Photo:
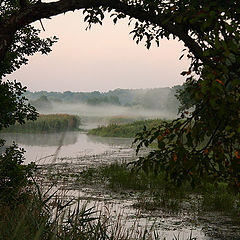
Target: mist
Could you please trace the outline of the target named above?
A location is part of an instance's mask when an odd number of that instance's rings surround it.
[[[55,114],[59,113],[74,114],[81,116],[88,117],[105,117],[124,116],[140,118],[140,117],[145,118],[157,118],[172,119],[176,117],[177,115],[176,113],[172,113],[167,111],[168,110],[159,110],[145,109],[141,107],[130,107],[120,106],[105,104],[98,106],[93,106],[85,104],[77,104],[71,103],[73,104],[59,103],[53,103],[52,106],[52,110],[48,111],[40,110],[39,112],[43,114],[51,114],[51,113]]]
[[[158,118],[167,120],[176,118],[177,116],[179,106],[179,102],[175,96],[177,91],[182,86],[177,86],[173,88],[138,89],[117,89],[106,92],[93,91],[95,92],[73,92],[67,91],[62,93],[58,92],[48,92],[44,91],[38,92],[27,92],[26,96],[31,104],[36,107],[40,114],[67,114],[78,115],[82,119],[81,123],[87,125],[86,128],[90,128],[102,125],[106,125],[113,122],[114,119],[121,118],[127,119],[130,123],[136,120],[141,120]]]

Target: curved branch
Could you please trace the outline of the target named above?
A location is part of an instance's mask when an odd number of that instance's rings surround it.
[[[172,34],[182,40],[189,49],[194,55],[198,59],[199,59],[203,62],[209,61],[203,55],[202,48],[197,44],[195,40],[191,38],[188,34],[188,30],[186,30],[184,26],[180,24],[173,24],[169,22],[166,22],[165,16],[154,13],[151,13],[143,9],[139,6],[130,5],[120,0],[60,0],[56,2],[46,3],[38,2],[34,4],[30,5],[23,9],[20,9],[18,13],[10,17],[1,23],[0,30],[0,62],[2,61],[7,51],[13,40],[15,32],[25,26],[40,19],[45,18],[49,18],[56,15],[67,12],[81,9],[103,7],[113,9],[118,12],[122,12],[123,13],[139,20],[148,22],[152,24],[156,24]]]

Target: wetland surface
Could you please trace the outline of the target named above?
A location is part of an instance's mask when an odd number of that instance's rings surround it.
[[[142,196],[137,193],[131,192],[113,192],[104,186],[84,184],[75,181],[71,178],[71,174],[77,174],[89,167],[95,167],[116,162],[128,162],[136,159],[135,150],[131,147],[132,139],[118,138],[106,138],[89,136],[84,132],[67,132],[63,133],[36,134],[12,133],[5,133],[0,136],[7,140],[7,144],[10,144],[14,141],[26,150],[26,163],[35,162],[39,165],[39,169],[45,186],[51,185],[51,181],[54,181],[61,192],[64,192],[65,198],[76,198],[81,199],[81,201],[104,211],[116,221],[120,219],[123,225],[128,228],[134,227],[138,231],[150,230],[152,226],[159,232],[160,239],[167,239],[172,240],[175,236],[179,239],[185,240],[189,238],[190,234],[197,239],[203,240],[214,239],[240,239],[240,232],[238,227],[232,219],[215,212],[208,213],[204,213],[196,209],[189,211],[188,202],[179,212],[169,212],[162,209],[151,211],[144,210],[134,207]],[[56,176],[64,176],[59,178]],[[148,201],[146,197],[145,201]]]

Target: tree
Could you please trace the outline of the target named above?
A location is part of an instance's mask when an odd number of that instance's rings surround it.
[[[42,96],[35,100],[30,100],[30,104],[32,104],[35,108],[36,106],[36,109],[40,111],[41,110],[46,110],[50,111],[53,107],[51,102],[48,98],[47,96],[43,95]]]
[[[129,16],[129,21],[133,26],[132,34],[137,43],[144,40],[148,49],[154,40],[158,45],[161,38],[171,36],[184,42],[186,49],[182,50],[191,61],[189,68],[181,74],[187,77],[184,90],[178,96],[183,104],[181,108],[182,117],[172,122],[167,122],[157,128],[143,131],[135,140],[139,143],[138,149],[143,145],[147,146],[154,141],[158,141],[158,149],[152,151],[148,157],[139,159],[138,165],[151,167],[156,171],[163,170],[167,177],[180,184],[183,180],[190,180],[193,185],[197,183],[203,178],[219,181],[224,179],[240,190],[240,128],[239,121],[240,59],[240,36],[239,32],[240,10],[240,3],[236,0],[223,1],[219,0],[99,0],[62,0],[45,4],[40,1],[31,0],[24,4],[17,0],[7,1],[1,1],[0,30],[0,52],[1,76],[11,72],[27,61],[25,57],[37,51],[44,53],[50,51],[49,47],[57,39],[50,39],[43,41],[39,41],[37,30],[30,26],[32,22],[68,11],[79,9],[84,9],[85,21],[89,23],[89,29],[93,23],[102,23],[105,12],[111,12],[114,23],[120,19]],[[184,96],[190,96],[191,102],[186,104]],[[31,40],[34,35],[38,40],[38,44]],[[189,112],[188,108],[195,109]]]

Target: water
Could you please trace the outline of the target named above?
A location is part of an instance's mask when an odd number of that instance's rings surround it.
[[[121,152],[127,157],[134,155],[134,151],[131,147],[132,139],[116,138],[104,138],[92,136],[88,136],[86,133],[80,132],[67,132],[63,133],[51,133],[43,134],[37,133],[33,134],[27,133],[2,133],[0,137],[6,140],[6,145],[10,145],[15,141],[19,146],[24,148],[26,152],[24,157],[26,158],[25,163],[35,162],[39,164],[46,164],[51,163],[52,158],[56,153],[58,162],[64,158],[69,159],[69,158],[74,159],[90,156],[104,155],[118,152],[121,156]]]
[[[188,239],[191,233],[193,237],[200,240],[219,239],[240,239],[233,234],[240,230],[230,222],[232,221],[215,213],[210,213],[209,216],[202,216],[203,221],[199,221],[199,216],[190,215],[184,211],[180,214],[167,213],[161,210],[149,212],[145,211],[140,211],[132,207],[137,200],[138,196],[128,193],[124,196],[105,189],[101,186],[84,186],[68,180],[65,182],[59,182],[61,188],[65,190],[68,198],[75,197],[79,198],[84,202],[88,202],[89,206],[96,206],[101,209],[107,209],[112,218],[116,220],[121,215],[125,222],[125,226],[130,228],[133,224],[138,230],[152,227],[153,223],[155,227],[160,233],[161,239],[172,240],[174,236],[184,240]],[[53,167],[51,171],[64,173],[67,172],[78,173],[83,169],[90,166],[96,167],[102,164],[107,164],[117,161],[123,161],[128,162],[136,159],[135,151],[131,147],[132,139],[116,138],[106,138],[90,136],[83,132],[67,132],[63,133],[34,134],[14,133],[2,133],[0,137],[6,139],[8,145],[12,144],[13,141],[26,150],[25,159],[25,163],[36,162],[41,168],[43,172],[49,170],[49,166]],[[210,236],[213,233],[220,233],[218,237],[214,234]],[[221,234],[223,228],[225,232]]]

